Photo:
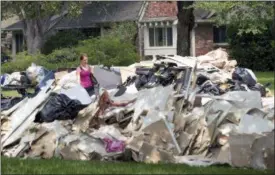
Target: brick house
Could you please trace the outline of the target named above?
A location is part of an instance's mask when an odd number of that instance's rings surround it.
[[[64,19],[56,25],[54,31],[62,31],[76,28],[90,35],[97,36],[102,36],[110,24],[110,23],[117,22],[132,21],[136,22],[138,29],[137,42],[136,40],[137,49],[142,59],[150,59],[154,58],[158,55],[176,55],[177,39],[177,12],[177,6],[176,2],[158,1],[111,1],[106,5],[104,1],[98,3],[85,6],[81,15],[74,19]],[[216,28],[210,20],[214,13],[197,9],[194,11],[195,19],[195,26],[191,34],[191,52],[193,56],[196,56],[204,54],[216,47],[225,46],[225,27]],[[1,29],[4,31],[8,31],[12,33],[12,51],[13,55],[23,50],[24,44],[24,38],[22,33],[23,29],[23,25],[22,21],[18,21]]]
[[[144,57],[148,59],[153,58],[157,55],[175,55],[177,51],[177,32],[177,2],[157,1],[151,1],[146,3],[143,14],[140,18],[140,30],[143,34],[143,41],[141,44],[143,49],[141,52]],[[191,56],[197,56],[202,55],[218,47],[227,46],[226,39],[226,27],[221,27],[217,28],[210,20],[215,14],[213,12],[209,12],[199,9],[194,10],[195,20],[195,26],[191,33]]]

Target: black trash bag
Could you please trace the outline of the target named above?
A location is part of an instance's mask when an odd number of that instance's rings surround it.
[[[198,94],[202,93],[214,95],[216,96],[217,95],[221,95],[225,93],[222,89],[221,90],[217,84],[215,84],[211,83],[213,82],[207,81],[199,88],[201,88],[198,93]]]
[[[232,79],[238,81],[239,81],[245,84],[249,87],[255,86],[255,85],[257,82],[256,83],[256,79],[254,79],[250,72],[245,68],[237,67],[234,71],[232,75]]]
[[[197,78],[196,84],[200,86],[208,80],[210,80],[207,76],[200,74],[199,74]]]
[[[267,92],[266,89],[267,87],[271,85],[270,83],[264,84],[266,85],[262,85],[258,83],[254,86],[249,88],[250,90],[255,91],[259,91],[261,93],[261,97],[266,97]]]
[[[22,98],[24,97],[16,97],[10,98],[6,98],[1,95],[1,110],[7,110],[11,108],[24,99]]]
[[[135,85],[138,90],[142,88],[147,82],[148,84],[149,79],[150,78],[145,75],[143,75],[139,76],[137,79],[136,77],[135,84]]]
[[[72,120],[77,116],[78,112],[87,106],[88,105],[84,105],[78,100],[73,100],[64,94],[61,94],[51,93],[50,97],[41,111],[37,113],[34,122],[38,123],[47,122],[52,122],[55,120]]]

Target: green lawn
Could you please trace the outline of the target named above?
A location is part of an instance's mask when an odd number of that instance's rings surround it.
[[[48,160],[38,160],[28,159],[24,160],[16,158],[11,158],[1,157],[1,170],[3,174],[88,174],[86,173],[93,174],[272,174],[272,171],[260,171],[249,169],[238,169],[225,166],[198,167],[190,167],[186,165],[164,164],[158,164],[156,165],[131,162],[123,163],[100,162],[96,161],[74,161],[54,159]],[[255,72],[259,82],[263,84],[271,81],[272,85],[271,90],[274,91],[274,72]],[[14,96],[19,94],[15,91],[3,91],[2,93],[5,95]]]
[[[15,90],[8,91],[4,90],[6,91],[2,90],[4,91],[1,90],[1,92],[3,95],[9,97],[7,96],[16,97],[20,97],[21,95]],[[28,89],[27,92],[32,93],[34,92],[34,89]]]
[[[60,159],[42,160],[37,160],[31,159],[21,160],[17,158],[10,158],[2,157],[2,173],[5,174],[272,174],[272,171],[263,171],[248,169],[241,169],[233,168],[226,166],[195,167],[191,167],[186,165],[181,164],[148,164],[132,162],[115,162],[86,161],[58,160]]]
[[[257,78],[259,83],[264,84],[269,82],[272,83],[272,87],[271,85],[270,89],[273,93],[274,91],[274,72],[255,72]]]

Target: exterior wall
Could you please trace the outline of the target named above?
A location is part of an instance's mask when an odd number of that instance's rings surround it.
[[[177,16],[177,6],[176,2],[172,1],[173,2],[161,2],[157,1],[155,2],[151,1],[151,3],[150,1],[146,10],[145,17],[148,18],[165,17]]]
[[[213,50],[214,46],[213,39],[213,33],[212,24],[198,24],[196,28],[195,29],[195,50],[196,56],[198,56],[203,55],[212,50]]]
[[[144,29],[144,54],[145,56],[152,55],[154,59],[156,55],[176,55],[177,51],[177,26],[175,25],[172,26],[173,36],[173,44],[172,46],[158,47],[150,47],[149,42],[149,30],[148,26],[145,26]]]

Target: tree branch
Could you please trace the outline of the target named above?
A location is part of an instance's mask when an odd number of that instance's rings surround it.
[[[62,19],[65,19],[63,18],[67,15],[68,11],[67,10],[65,11],[60,15],[61,16],[56,19],[55,20],[53,23],[51,18],[49,22],[50,23],[48,28],[45,30],[44,35],[45,35],[51,31]]]

